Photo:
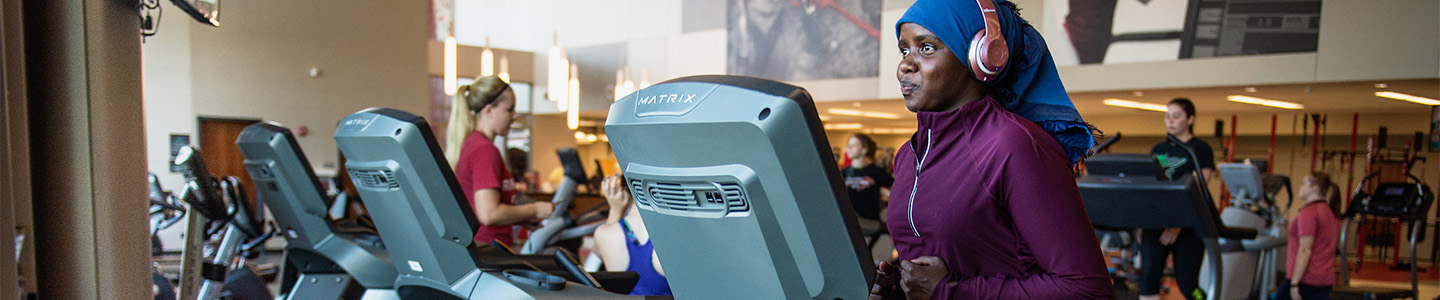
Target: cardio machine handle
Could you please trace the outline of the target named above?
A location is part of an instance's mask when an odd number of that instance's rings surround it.
[[[218,183],[207,170],[204,162],[198,150],[190,146],[186,146],[179,149],[174,164],[179,167],[184,176],[189,182],[182,193],[182,199],[203,216],[211,220],[219,220],[227,217],[226,207],[221,190]]]
[[[579,281],[579,283],[598,289],[604,289],[596,279],[579,266],[579,262],[575,255],[565,248],[561,247],[556,249],[554,256],[556,263],[563,268],[566,272]]]
[[[1206,200],[1212,200],[1213,198],[1209,191],[1208,185],[1205,178],[1202,168],[1198,160],[1198,157],[1190,147],[1173,135],[1167,134],[1166,137],[1169,141],[1176,144],[1190,156],[1192,164],[1195,166],[1194,170],[1201,190]]]

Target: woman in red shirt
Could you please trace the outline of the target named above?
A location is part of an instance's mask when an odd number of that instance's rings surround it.
[[[1335,282],[1334,262],[1338,241],[1340,221],[1332,210],[1328,200],[1339,198],[1339,193],[1331,181],[1330,176],[1322,172],[1316,171],[1308,175],[1303,181],[1298,193],[1301,198],[1307,200],[1288,226],[1287,261],[1286,270],[1288,279],[1285,283],[1288,287],[1283,288],[1276,299],[1283,300],[1295,299],[1316,300],[1329,299],[1329,294]]]
[[[549,216],[553,210],[553,204],[546,202],[536,202],[525,205],[515,205],[516,188],[510,172],[493,140],[498,136],[506,136],[515,117],[515,94],[506,82],[496,76],[485,76],[477,79],[473,84],[460,87],[454,98],[450,122],[447,129],[445,154],[454,169],[460,186],[482,226],[475,233],[474,240],[483,243],[497,240],[507,245],[514,243],[512,225],[516,223],[541,220]]]

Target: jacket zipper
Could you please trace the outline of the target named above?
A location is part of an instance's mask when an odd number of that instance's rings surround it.
[[[925,160],[928,155],[928,153],[933,146],[933,135],[930,129],[927,129],[927,148],[923,155],[916,156],[917,162],[915,170],[915,179],[913,183],[909,202],[907,212],[910,226],[915,237],[920,237],[913,215],[914,202],[918,185],[919,176]],[[914,151],[913,142],[912,144],[912,151]]]

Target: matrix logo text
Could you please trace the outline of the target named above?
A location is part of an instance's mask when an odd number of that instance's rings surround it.
[[[348,125],[368,126],[369,124],[372,120],[366,119],[352,119],[345,121],[343,125],[349,126]]]
[[[638,100],[638,104],[644,105],[655,104],[687,103],[693,103],[697,94],[663,94],[659,95],[654,95],[643,97]]]

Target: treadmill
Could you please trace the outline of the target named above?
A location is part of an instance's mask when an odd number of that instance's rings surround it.
[[[1206,252],[1205,267],[1209,267],[1208,278],[1202,278],[1200,286],[1210,298],[1225,295],[1224,274],[1227,274],[1222,263],[1222,253],[1228,248],[1239,248],[1239,243],[1227,243],[1222,246],[1222,239],[1237,241],[1255,239],[1258,233],[1255,229],[1227,227],[1222,221],[1219,213],[1211,199],[1203,178],[1194,173],[1183,175],[1179,180],[1169,181],[1161,179],[1158,173],[1149,173],[1148,169],[1159,171],[1158,161],[1147,155],[1130,155],[1098,154],[1087,160],[1087,168],[1092,172],[1077,178],[1077,184],[1089,218],[1095,227],[1110,230],[1121,229],[1191,227],[1204,241]],[[1130,173],[1096,173],[1097,168],[1101,170],[1124,170]],[[1116,167],[1103,165],[1116,163]]]
[[[309,162],[290,130],[276,123],[267,122],[247,126],[241,132],[236,143],[242,154],[247,172],[255,184],[257,197],[268,205],[286,240],[285,257],[281,289],[283,299],[399,299],[392,287],[397,276],[395,267],[377,234],[373,229],[358,227],[341,227],[327,219],[327,204],[328,200]]]
[[[1418,300],[1418,261],[1416,248],[1418,243],[1423,241],[1429,212],[1435,198],[1430,187],[1406,169],[1405,182],[1392,182],[1378,183],[1372,191],[1366,192],[1363,188],[1378,176],[1378,172],[1368,175],[1357,184],[1354,197],[1341,217],[1343,221],[1340,236],[1341,280],[1335,285],[1330,298],[1339,300],[1350,299],[1383,300],[1409,298]],[[1409,265],[1410,281],[1410,289],[1400,289],[1376,287],[1360,287],[1350,286],[1350,278],[1347,242],[1350,236],[1351,226],[1357,219],[1362,220],[1367,217],[1395,218],[1408,225],[1408,250],[1411,261]],[[1354,234],[1364,234],[1362,231]]]
[[[686,299],[866,299],[876,274],[814,104],[806,89],[782,83],[751,77],[710,75],[676,78],[635,92],[611,104],[605,129],[675,296]]]
[[[403,299],[639,299],[643,297],[620,295],[613,292],[629,292],[637,278],[633,272],[616,272],[585,273],[569,251],[557,250],[555,256],[514,254],[505,244],[493,243],[489,245],[475,243],[473,237],[480,224],[467,201],[427,122],[421,117],[395,109],[371,108],[352,114],[341,121],[335,135],[336,142],[347,159],[346,168],[369,209],[399,274],[394,283],[395,291]]]

